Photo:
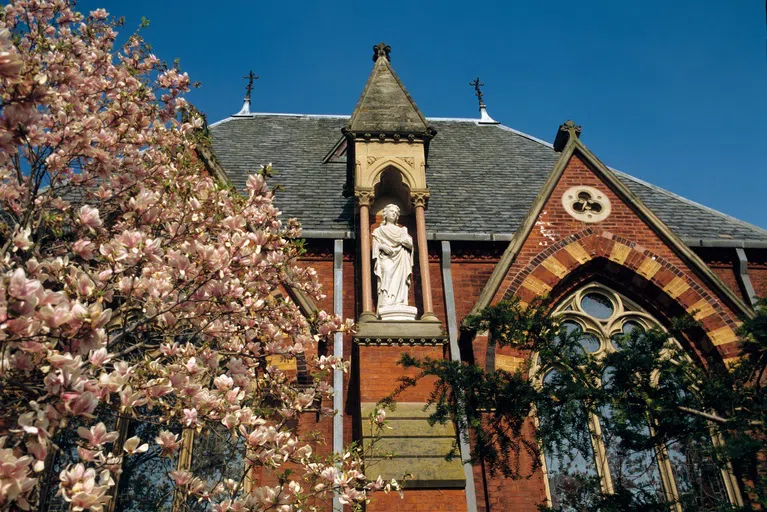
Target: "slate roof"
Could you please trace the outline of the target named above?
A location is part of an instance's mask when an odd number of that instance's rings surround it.
[[[506,240],[517,230],[559,156],[548,143],[501,125],[479,125],[476,120],[428,118],[428,123],[438,131],[430,146],[427,182],[431,192],[426,218],[430,237],[440,239],[487,239]],[[276,203],[286,216],[299,218],[307,236],[323,236],[322,232],[353,232],[354,199],[342,196],[346,175],[346,164],[342,162],[324,163],[324,159],[341,138],[341,130],[350,118],[345,116],[293,115],[289,114],[254,114],[247,116],[229,118],[209,126],[215,154],[235,185],[242,190],[248,172],[258,169],[260,165],[271,162],[277,173],[273,181],[286,188],[277,195]],[[760,228],[698,204],[620,172],[616,171],[618,178],[688,245],[737,245],[767,247],[767,230]],[[324,235],[338,237],[338,233]]]

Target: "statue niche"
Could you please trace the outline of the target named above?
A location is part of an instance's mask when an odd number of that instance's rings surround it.
[[[416,308],[408,305],[408,297],[413,275],[413,240],[406,227],[397,224],[400,214],[400,208],[394,204],[388,204],[382,211],[382,224],[372,232],[372,258],[374,262],[374,273],[377,278],[377,293],[378,297],[377,310],[378,314],[382,320],[414,320],[417,312]]]

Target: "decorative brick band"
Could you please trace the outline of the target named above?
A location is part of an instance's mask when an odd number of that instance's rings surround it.
[[[556,285],[583,265],[597,258],[603,258],[632,271],[636,275],[653,284],[665,294],[669,300],[674,301],[701,323],[712,348],[716,348],[724,358],[731,357],[736,350],[737,337],[735,331],[739,324],[720,302],[694,278],[681,270],[668,260],[629,240],[592,226],[580,232],[569,236],[546,248],[515,275],[504,295],[506,299],[516,296],[523,302],[530,302],[534,297],[548,294]]]
[[[409,338],[399,337],[395,338],[377,337],[354,337],[354,342],[362,346],[441,346],[448,342],[446,337],[422,338]]]

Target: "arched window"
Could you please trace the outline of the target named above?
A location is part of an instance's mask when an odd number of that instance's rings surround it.
[[[575,428],[574,421],[587,428],[590,439],[583,443],[562,443],[544,453],[544,466],[549,504],[555,508],[562,507],[566,496],[571,499],[575,494],[586,500],[587,482],[598,478],[602,492],[611,493],[620,488],[645,496],[654,496],[663,501],[673,502],[677,511],[715,511],[728,504],[741,504],[734,476],[729,471],[725,471],[701,454],[706,451],[691,443],[675,442],[667,446],[656,446],[651,450],[631,451],[621,448],[621,439],[611,427],[614,411],[610,406],[604,406],[598,411],[583,410],[582,416],[574,415],[570,425]],[[568,334],[578,340],[579,350],[593,358],[602,358],[608,353],[621,350],[620,340],[635,330],[645,331],[655,328],[663,329],[662,325],[637,304],[608,287],[594,283],[582,287],[565,298],[554,311],[560,316],[562,326]],[[542,385],[555,387],[564,376],[555,366],[543,374]],[[609,391],[614,370],[607,367],[601,379],[601,386]],[[652,426],[648,423],[634,426],[639,431],[649,434]]]

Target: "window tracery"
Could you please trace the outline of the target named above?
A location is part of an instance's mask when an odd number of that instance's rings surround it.
[[[733,476],[702,455],[701,447],[678,442],[665,446],[656,446],[654,450],[629,452],[620,448],[620,438],[610,429],[614,411],[603,407],[598,412],[583,409],[582,425],[587,424],[591,442],[579,447],[564,443],[551,453],[544,453],[543,459],[549,505],[556,508],[563,506],[565,497],[591,481],[598,480],[602,491],[610,493],[620,486],[634,493],[644,493],[674,503],[676,511],[714,511],[725,505],[739,502]],[[596,359],[622,349],[625,336],[636,330],[644,331],[657,328],[663,329],[659,322],[639,306],[622,295],[602,285],[592,283],[577,290],[560,303],[554,312],[560,315],[562,325],[568,336],[573,336],[583,354]],[[541,386],[555,386],[562,375],[557,368],[551,368],[543,374]],[[608,367],[602,377],[600,386],[609,391],[613,369]],[[636,426],[646,433],[650,432],[651,424]]]

